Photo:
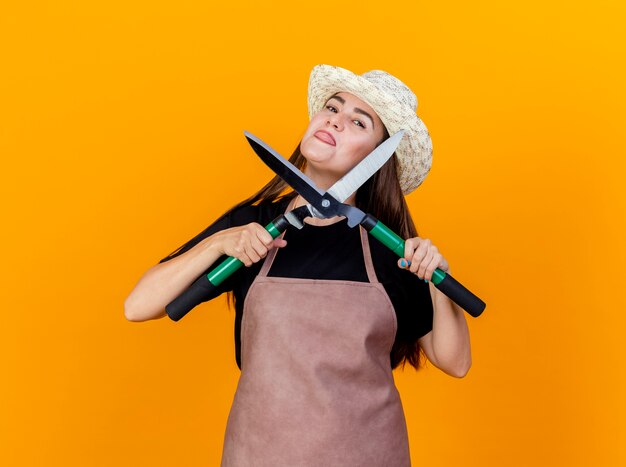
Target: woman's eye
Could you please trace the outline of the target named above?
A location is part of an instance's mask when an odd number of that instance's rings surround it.
[[[361,128],[365,128],[365,126],[362,121],[358,120],[354,120],[354,123],[358,126],[363,127]]]
[[[336,108],[331,105],[327,105],[326,108],[332,112],[336,113],[337,112]]]

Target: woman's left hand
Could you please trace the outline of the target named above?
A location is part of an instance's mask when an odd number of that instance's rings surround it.
[[[419,237],[416,237],[405,240],[405,253],[403,259],[398,260],[398,267],[409,270],[420,278],[430,281],[434,271],[438,268],[449,274],[449,266],[447,261],[439,252],[436,246],[428,239],[423,239]]]

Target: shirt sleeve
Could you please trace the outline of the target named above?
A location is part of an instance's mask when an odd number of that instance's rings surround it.
[[[398,268],[399,274],[400,289],[398,293],[398,313],[399,329],[402,328],[403,338],[410,342],[415,341],[432,330],[433,322],[433,307],[429,284],[425,282],[417,276],[408,271]]]
[[[164,258],[158,262],[161,263],[168,261],[184,253],[192,248],[206,238],[220,231],[233,227],[244,225],[258,220],[258,216],[256,212],[255,206],[246,206],[236,209],[232,209],[228,211],[201,232]]]
[[[229,219],[230,213],[226,213],[212,224],[206,228],[201,232],[191,239],[189,240],[173,252],[159,261],[159,264],[170,260],[188,251],[204,239],[219,231],[223,230],[230,227]]]

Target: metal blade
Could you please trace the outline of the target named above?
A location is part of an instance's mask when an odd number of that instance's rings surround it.
[[[339,180],[326,192],[340,202],[344,201],[351,195],[364,183],[386,163],[393,154],[400,142],[404,134],[404,130],[400,130],[381,144],[356,166]]]
[[[285,217],[290,224],[298,229],[302,229],[304,226],[304,219],[308,217],[313,217],[312,207],[309,203],[309,205],[302,206],[294,209],[284,214]]]
[[[267,165],[305,199],[309,203],[316,207],[321,205],[325,192],[320,191],[316,186],[314,182],[306,176],[292,164],[258,138],[244,130],[244,133],[249,143],[257,154],[263,161]]]

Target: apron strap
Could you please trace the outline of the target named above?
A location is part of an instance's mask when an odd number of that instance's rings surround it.
[[[368,233],[363,227],[359,225],[360,232],[361,236],[361,241],[363,252],[364,260],[368,277],[370,283],[376,283],[378,282],[370,251]]]
[[[363,227],[359,226],[362,247],[365,266],[369,282],[372,283],[378,283],[377,277],[374,268],[369,245],[368,233]],[[258,276],[262,277],[266,277],[269,271],[279,249],[280,248],[272,248],[269,252],[264,261]],[[290,201],[290,202],[285,210],[285,213],[293,209],[297,197],[296,197]],[[278,238],[282,239],[286,233],[284,231]]]
[[[268,275],[267,274],[273,262],[277,252],[279,248],[272,248],[269,252],[265,259],[261,269],[258,276],[264,277]],[[296,195],[289,203],[285,210],[285,213],[293,209],[297,197]],[[286,231],[283,231],[281,235],[276,238],[282,239],[284,236]]]

